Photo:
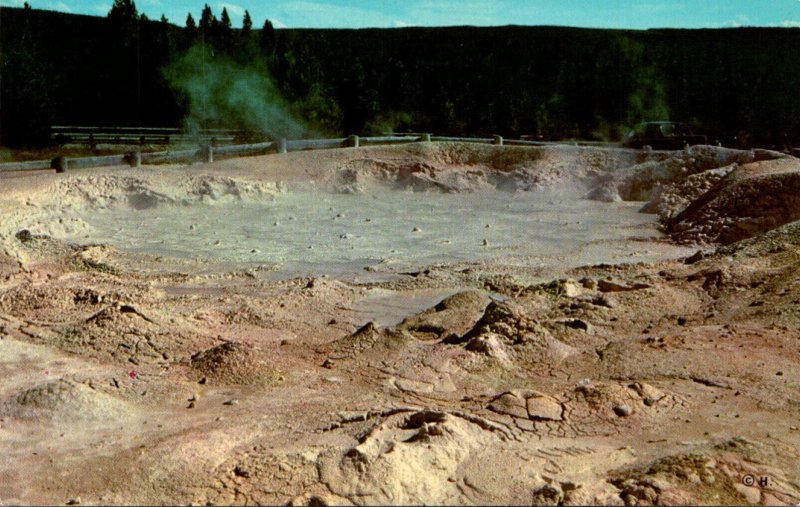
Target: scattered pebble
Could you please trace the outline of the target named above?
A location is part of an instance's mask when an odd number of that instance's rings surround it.
[[[224,402],[223,405],[230,406],[235,405],[239,403],[239,400],[237,399],[231,399]]]
[[[67,499],[66,505],[78,505],[82,502],[81,501],[80,497],[75,497],[77,498],[72,498],[68,500]]]
[[[630,416],[633,412],[632,408],[629,405],[624,404],[613,406],[613,410],[616,415],[620,417],[626,417]]]
[[[421,232],[421,229],[418,227],[414,227],[412,231],[413,232]]]
[[[483,239],[482,244],[484,246],[489,246],[489,241],[487,239]]]

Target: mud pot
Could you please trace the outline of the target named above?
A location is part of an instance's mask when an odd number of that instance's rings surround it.
[[[800,495],[800,160],[777,153],[700,146],[674,152],[568,147],[506,147],[443,143],[293,153],[192,165],[82,170],[0,179],[0,444],[0,503],[46,504],[416,504],[798,504]]]

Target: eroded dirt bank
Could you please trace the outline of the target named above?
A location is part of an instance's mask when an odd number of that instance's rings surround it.
[[[115,169],[4,180],[0,200],[0,444],[8,458],[0,462],[0,503],[80,503],[459,504],[797,504],[800,500],[800,236],[798,196],[800,161],[764,152],[743,152],[705,147],[671,153],[575,148],[497,148],[443,144],[295,154],[180,168]],[[144,208],[163,201],[179,207],[202,201],[263,199],[307,186],[312,181],[332,192],[363,192],[374,186],[429,192],[477,192],[490,187],[511,192],[565,188],[591,199],[642,201],[645,210],[658,213],[667,234],[702,254],[650,264],[598,265],[544,273],[536,266],[501,261],[433,264],[417,271],[357,282],[327,277],[270,280],[256,267],[221,271],[198,259],[172,259],[61,240],[92,225],[67,219],[73,206]],[[364,308],[375,308],[376,300],[404,320],[396,325],[364,324]]]

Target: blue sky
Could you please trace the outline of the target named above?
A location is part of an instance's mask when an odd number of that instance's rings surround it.
[[[512,24],[527,25],[555,25],[643,29],[657,27],[681,27],[686,28],[752,26],[777,26],[800,27],[800,0],[592,0],[268,0],[136,0],[137,8],[152,18],[159,18],[163,12],[172,22],[182,25],[190,10],[197,19],[204,4],[208,3],[217,15],[226,6],[235,26],[239,26],[245,9],[249,10],[258,28],[269,17],[277,27],[300,27],[345,28],[462,25],[492,26]],[[35,8],[94,15],[106,15],[113,0],[27,0]],[[21,6],[24,0],[0,0],[2,6]]]

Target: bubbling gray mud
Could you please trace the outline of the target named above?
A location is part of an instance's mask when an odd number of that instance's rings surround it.
[[[508,192],[491,190],[462,194],[381,190],[356,195],[307,190],[281,193],[268,199],[228,200],[188,205],[163,204],[145,207],[124,206],[87,210],[77,216],[91,225],[89,233],[67,239],[82,242],[109,243],[122,250],[181,258],[200,258],[228,265],[276,264],[277,276],[326,274],[339,277],[349,277],[371,271],[395,272],[437,263],[488,261],[567,267],[589,263],[645,261],[676,255],[661,248],[649,252],[643,243],[624,240],[658,238],[653,216],[637,213],[638,203],[600,203],[553,191]]]

